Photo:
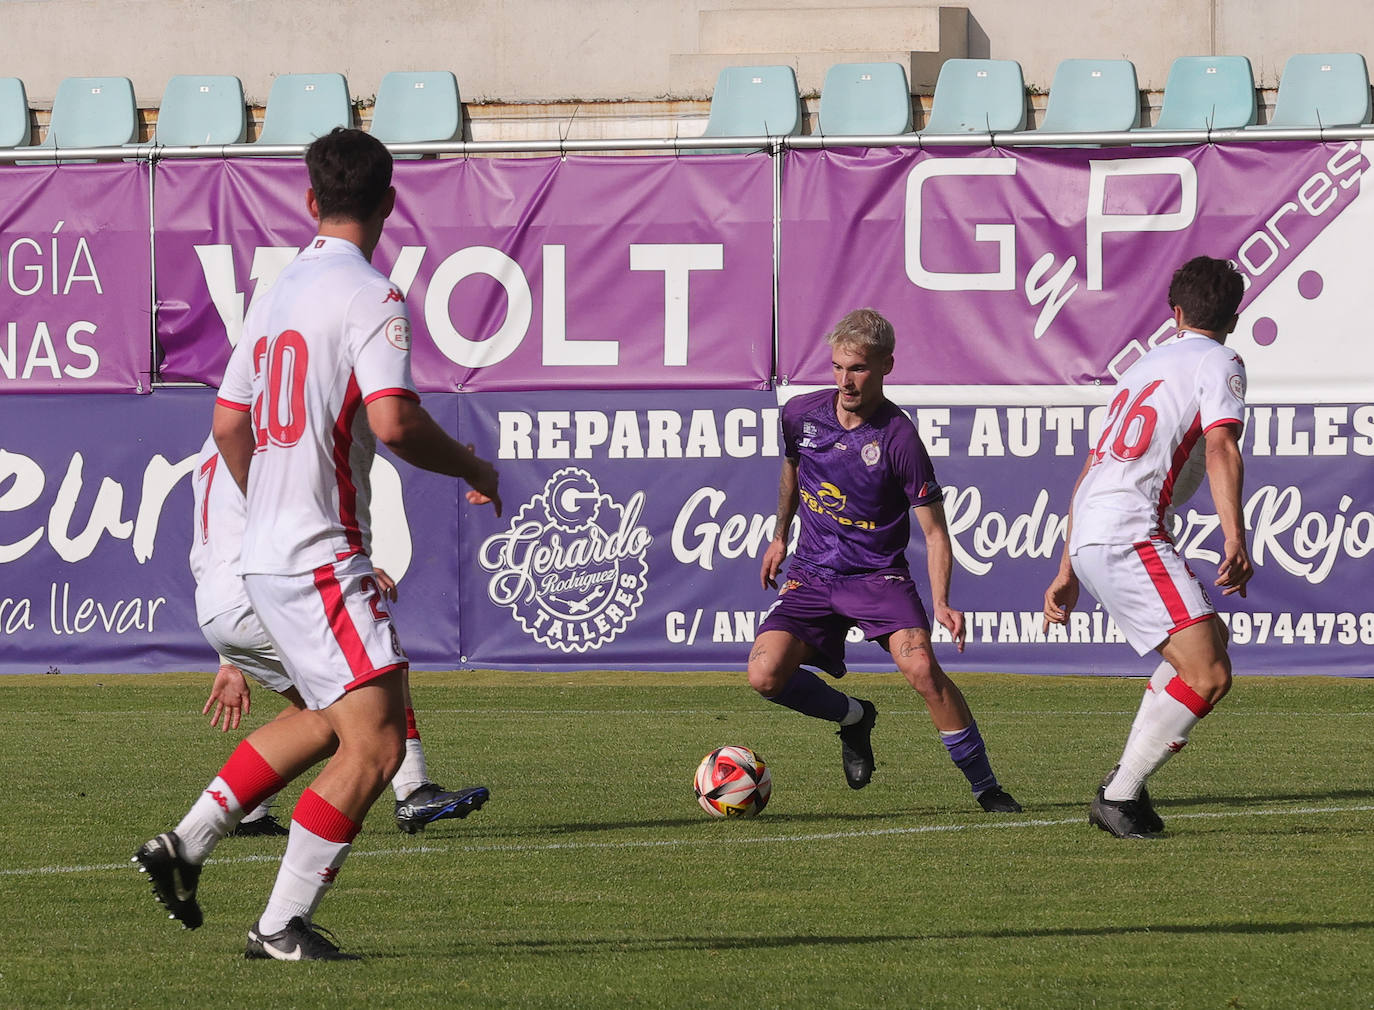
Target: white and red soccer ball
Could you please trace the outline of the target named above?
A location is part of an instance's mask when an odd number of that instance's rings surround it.
[[[706,812],[715,817],[746,817],[756,815],[764,809],[771,795],[772,785],[771,771],[762,757],[744,746],[724,746],[714,750],[703,758],[697,768],[694,780],[694,790],[699,803]]]

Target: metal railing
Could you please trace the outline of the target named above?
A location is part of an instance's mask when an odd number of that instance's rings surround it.
[[[394,155],[476,156],[506,154],[551,154],[635,152],[680,153],[703,150],[772,151],[861,147],[942,148],[1121,146],[1174,146],[1208,144],[1250,144],[1284,141],[1316,141],[1320,142],[1374,140],[1374,125],[1313,128],[1256,128],[1213,130],[1164,130],[1148,128],[1106,132],[1047,132],[1038,130],[958,134],[913,134],[874,136],[824,135],[496,141],[455,141],[387,144]],[[245,144],[190,146],[163,146],[150,143],[88,148],[26,148],[0,149],[0,163],[58,163],[76,161],[261,158],[300,157],[306,145]]]

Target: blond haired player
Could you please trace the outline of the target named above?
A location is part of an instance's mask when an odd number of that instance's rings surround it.
[[[1173,275],[1168,296],[1180,332],[1142,357],[1121,376],[1101,436],[1087,458],[1072,499],[1067,540],[1058,575],[1044,594],[1045,623],[1066,623],[1082,586],[1103,604],[1139,655],[1158,650],[1163,660],[1150,680],[1118,766],[1108,773],[1091,804],[1089,822],[1118,837],[1153,838],[1164,829],[1145,788],[1146,780],[1186,744],[1193,728],[1228,692],[1232,679],[1225,630],[1203,588],[1175,549],[1166,522],[1167,509],[1183,500],[1189,460],[1200,450],[1225,541],[1215,583],[1227,595],[1244,592],[1253,573],[1242,515],[1243,462],[1238,444],[1244,421],[1246,374],[1242,359],[1223,345],[1236,323],[1244,286],[1240,274],[1229,262],[1202,256],[1189,260]]]

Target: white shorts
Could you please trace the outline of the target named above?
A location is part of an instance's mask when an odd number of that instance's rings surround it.
[[[287,673],[309,708],[316,710],[326,708],[346,692],[381,675],[409,666],[376,580],[371,560],[362,553],[300,575],[245,574],[244,582],[253,607],[276,646]]]
[[[280,693],[290,689],[293,685],[270,638],[250,605],[245,599],[239,608],[218,615],[202,626],[202,632],[207,641],[219,654],[221,658],[237,667],[269,690]]]
[[[1161,645],[1173,634],[1191,625],[1215,617],[1215,610],[1202,586],[1170,542],[1146,541],[1134,544],[1081,546],[1072,557],[1072,566],[1084,588],[1105,607],[1128,641],[1142,656]]]

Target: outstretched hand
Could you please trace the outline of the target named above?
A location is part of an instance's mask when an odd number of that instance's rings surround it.
[[[1247,584],[1254,574],[1253,566],[1243,539],[1229,539],[1225,542],[1222,560],[1218,568],[1218,576],[1213,585],[1222,587],[1223,595],[1231,595],[1238,592],[1244,598],[1247,594]]]
[[[469,504],[478,505],[492,504],[497,519],[502,516],[502,504],[499,492],[499,474],[493,464],[475,455],[474,445],[468,444],[467,449],[474,454],[476,464],[473,473],[465,478],[471,489],[464,494]]]
[[[1077,603],[1080,589],[1079,580],[1071,568],[1068,572],[1060,571],[1045,592],[1042,629],[1047,632],[1051,624],[1066,624],[1070,614]]]
[[[776,539],[770,542],[764,553],[761,566],[760,579],[762,588],[777,588],[777,578],[788,552],[786,542],[782,540]]]
[[[934,609],[934,614],[936,621],[948,630],[956,644],[958,652],[962,653],[965,649],[966,635],[965,614],[961,611],[952,609],[947,604],[935,604]]]
[[[242,717],[250,712],[250,689],[242,672],[235,666],[226,663],[220,666],[213,683],[211,693],[202,710],[202,715],[209,713],[213,704],[214,710],[210,723],[211,727],[215,727],[222,717],[222,733],[240,727]]]

